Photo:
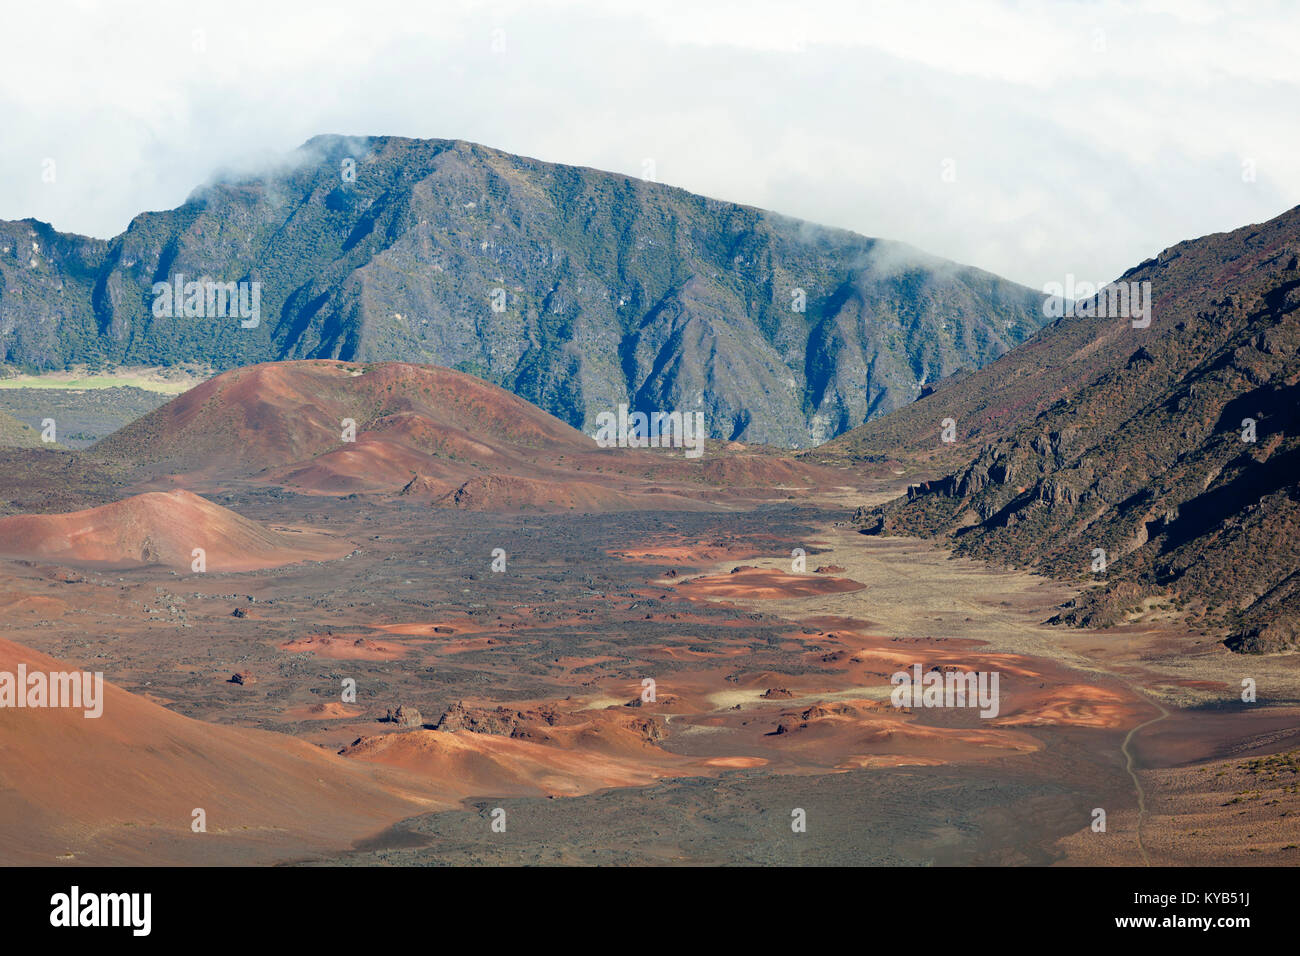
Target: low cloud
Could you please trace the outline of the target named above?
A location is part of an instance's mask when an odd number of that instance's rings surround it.
[[[37,217],[67,231],[111,237],[139,211],[179,205],[200,183],[267,165],[322,132],[467,139],[534,157],[639,175],[652,158],[658,181],[871,236],[894,240],[1040,288],[1070,272],[1106,280],[1179,240],[1269,218],[1300,202],[1300,127],[1283,119],[1300,96],[1300,20],[1283,5],[1261,4],[1225,12],[1215,4],[1102,1],[1045,5],[876,3],[662,3],[618,8],[583,0],[418,6],[394,2],[268,4],[234,1],[183,8],[152,1],[121,8],[69,2],[10,10],[1,42],[0,117],[7,141],[0,162],[0,218]]]

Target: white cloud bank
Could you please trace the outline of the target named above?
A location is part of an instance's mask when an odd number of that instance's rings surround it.
[[[974,3],[661,0],[613,4],[576,0],[513,2],[222,2],[209,4],[52,2],[11,8],[0,36],[0,219],[34,216],[67,231],[113,236],[140,210],[174,207],[219,167],[294,148],[318,132],[464,138],[525,155],[639,175],[649,157],[661,182],[916,246],[1039,287],[1068,273],[1103,282],[1176,241],[1269,218],[1300,201],[1300,16],[1289,3],[1126,2]]]

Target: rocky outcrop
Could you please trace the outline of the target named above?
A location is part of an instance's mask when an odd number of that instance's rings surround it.
[[[406,729],[418,728],[423,726],[423,719],[419,710],[413,707],[405,705],[400,705],[394,709],[387,710],[384,720]]]
[[[1183,612],[1202,626],[1231,635],[1226,646],[1247,653],[1289,649],[1295,640],[1283,622],[1300,616],[1300,212],[1299,207],[1267,223],[1180,244],[1175,251],[1131,270],[1122,281],[1152,284],[1155,303],[1149,327],[1135,327],[1124,318],[1062,318],[998,362],[889,417],[832,443],[836,448],[903,459],[922,440],[956,461],[939,477],[909,486],[903,499],[854,513],[861,532],[946,535],[960,553],[1097,585],[1059,613],[1058,623],[1107,626],[1139,618],[1155,607]],[[957,421],[959,442],[943,445],[938,430],[940,421]]]
[[[1295,651],[1300,644],[1300,624],[1294,620],[1276,620],[1263,625],[1245,630],[1229,637],[1224,643],[1231,650],[1245,654],[1268,654]]]

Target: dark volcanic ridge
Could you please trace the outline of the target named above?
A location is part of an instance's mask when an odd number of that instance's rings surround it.
[[[1162,608],[1231,632],[1230,648],[1253,651],[1284,650],[1296,646],[1300,593],[1300,207],[1264,224],[1178,244],[1121,277],[1125,282],[1150,282],[1155,303],[1149,328],[1135,328],[1128,318],[1064,317],[989,368],[950,384],[895,415],[837,439],[827,452],[923,459],[940,448],[944,420],[953,420],[958,439],[938,462],[961,461],[941,478],[914,486],[903,500],[858,512],[864,530],[945,535],[961,553],[1098,584],[1061,613],[1062,622],[1110,626]]]

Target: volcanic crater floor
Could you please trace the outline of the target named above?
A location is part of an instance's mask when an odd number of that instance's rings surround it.
[[[1300,694],[1293,664],[1239,659],[1214,645],[1173,653],[1170,634],[1072,632],[1043,623],[1073,591],[1039,576],[991,570],[915,540],[865,538],[844,525],[842,508],[793,503],[724,511],[516,514],[446,510],[393,498],[304,496],[249,484],[209,499],[271,529],[310,529],[336,538],[345,556],[247,572],[73,567],[43,561],[0,561],[0,607],[9,640],[96,671],[124,690],[198,721],[285,734],[382,774],[381,785],[418,801],[375,812],[392,822],[362,839],[323,831],[309,847],[263,837],[245,848],[231,835],[220,861],[361,864],[946,864],[1161,863],[1196,858],[1197,838],[1179,834],[1179,820],[1234,815],[1232,780],[1260,776],[1247,757],[1300,745]],[[1285,761],[1268,767],[1272,803],[1253,796],[1242,846],[1202,839],[1209,862],[1295,863],[1300,801]],[[1000,712],[892,707],[890,674],[916,666],[1000,673]],[[1241,674],[1260,682],[1260,705],[1237,704]],[[176,860],[197,863],[211,858],[193,841]],[[1100,807],[1109,821],[1104,833],[1090,827]],[[1135,780],[1147,782],[1142,812]]]

